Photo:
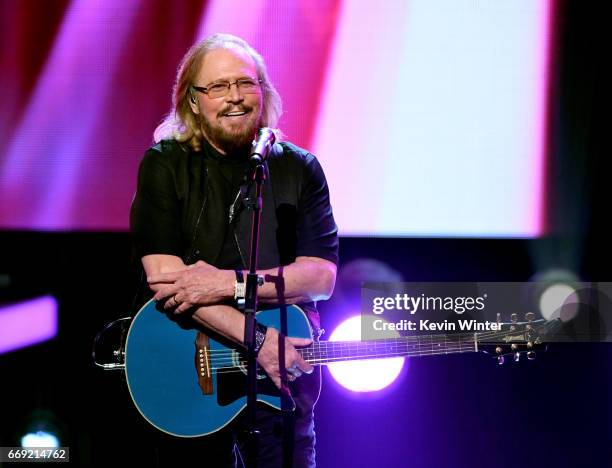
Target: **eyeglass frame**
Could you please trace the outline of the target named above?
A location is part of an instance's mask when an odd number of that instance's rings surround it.
[[[231,86],[235,84],[237,86],[237,90],[240,91],[239,82],[243,80],[248,80],[253,82],[258,85],[261,90],[262,79],[247,77],[243,77],[233,81],[228,81],[224,80],[214,81],[203,87],[191,85],[193,89],[210,97],[208,99],[216,99],[225,97],[231,91]],[[208,94],[212,85],[216,85],[223,84],[223,82],[227,82],[227,92],[220,96],[212,98]],[[255,94],[249,92],[247,94]]]

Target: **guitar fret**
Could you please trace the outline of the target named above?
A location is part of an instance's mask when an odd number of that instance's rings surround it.
[[[407,356],[423,356],[470,352],[477,351],[474,334],[465,337],[460,336],[455,340],[448,340],[447,335],[420,335],[390,339],[363,341],[325,341],[315,342],[308,348],[301,349],[302,356],[308,361],[318,364],[364,359],[370,359],[382,357]]]

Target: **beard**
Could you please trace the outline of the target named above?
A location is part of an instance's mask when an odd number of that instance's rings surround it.
[[[201,124],[204,135],[214,146],[220,149],[227,154],[236,153],[250,146],[257,131],[261,125],[262,114],[261,112],[257,115],[253,113],[253,108],[248,106],[243,105],[238,108],[225,109],[217,114],[217,120],[212,122],[203,116],[201,120]],[[233,123],[230,118],[223,115],[230,111],[243,111],[247,113],[247,119],[242,122]],[[222,121],[226,119],[228,120],[223,125]]]

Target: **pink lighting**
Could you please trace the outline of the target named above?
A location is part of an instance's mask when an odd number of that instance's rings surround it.
[[[137,11],[139,2],[114,2],[111,9],[108,4],[90,0],[80,0],[72,3],[58,32],[53,48],[33,90],[31,99],[24,109],[23,118],[16,126],[4,158],[3,183],[0,192],[6,205],[14,208],[4,223],[11,228],[60,229],[70,224],[76,214],[83,222],[90,215],[97,216],[97,210],[83,209],[84,198],[81,189],[85,180],[97,180],[101,173],[96,170],[90,179],[84,175],[89,171],[85,158],[97,153],[102,158],[111,156],[98,151],[99,145],[92,145],[90,137],[100,123],[100,116],[106,105],[121,54],[121,45],[130,33],[131,19]],[[97,227],[95,221],[88,227]],[[38,188],[33,194],[32,186]]]
[[[394,236],[526,237],[542,235],[543,229],[547,91],[552,8],[550,0],[518,0],[514,2],[427,1],[385,2],[378,4],[359,0],[343,3],[324,87],[321,91],[320,110],[310,149],[322,160],[331,189],[332,202],[341,234],[355,236],[383,235]]]
[[[50,295],[19,303],[0,307],[0,354],[12,351],[46,341],[55,337],[57,333],[58,323],[58,305],[56,299]]]
[[[340,385],[354,392],[372,392],[381,390],[393,383],[400,373],[404,364],[404,358],[389,358],[370,360],[361,360],[333,363],[328,365],[331,374]],[[330,337],[330,341],[359,341],[361,337],[361,316],[357,315],[350,318],[341,323],[334,331]]]
[[[531,237],[545,233],[548,130],[547,106],[556,4],[550,0],[518,0],[511,2],[429,1],[423,0],[381,2],[329,0],[320,2],[269,0],[240,1],[221,0],[177,2],[169,18],[164,1],[75,0],[63,2],[9,2],[2,12],[4,18],[0,41],[12,45],[0,55],[2,114],[0,118],[0,135],[5,143],[0,151],[0,224],[3,229],[80,230],[126,230],[138,165],[145,149],[152,143],[152,131],[170,107],[170,91],[178,62],[193,41],[217,31],[245,37],[265,57],[271,78],[283,98],[284,113],[279,123],[288,140],[313,152],[320,159],[328,180],[337,223],[342,235],[388,236]]]

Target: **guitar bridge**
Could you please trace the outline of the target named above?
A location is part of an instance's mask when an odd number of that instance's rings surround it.
[[[213,394],[212,370],[210,352],[209,340],[208,336],[201,332],[198,332],[195,343],[195,364],[198,381],[200,387],[203,395],[209,395]]]

